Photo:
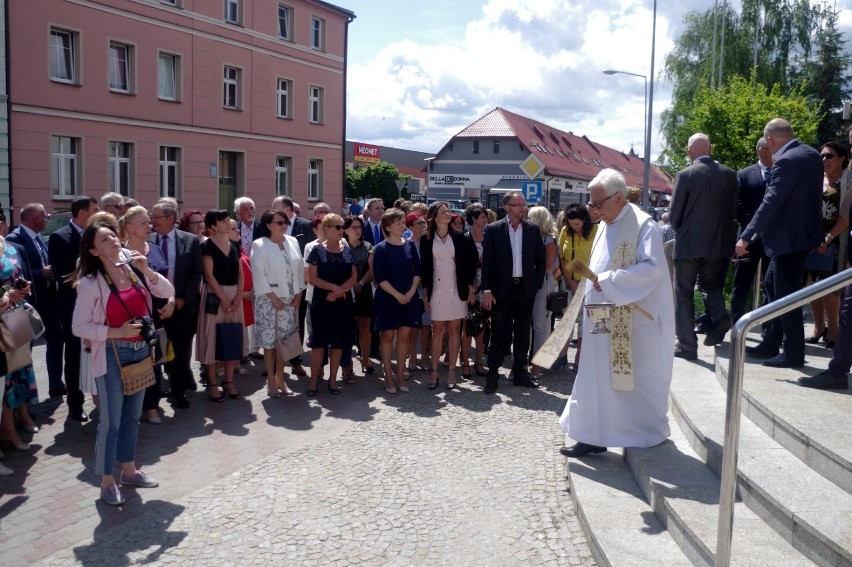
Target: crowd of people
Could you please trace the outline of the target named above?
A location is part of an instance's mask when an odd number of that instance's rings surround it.
[[[410,392],[412,374],[421,373],[425,388],[458,391],[460,380],[480,377],[486,395],[500,389],[499,370],[510,352],[512,384],[533,389],[544,369],[529,364],[550,333],[557,315],[547,299],[556,291],[614,303],[612,335],[591,334],[581,316],[574,363],[579,378],[560,422],[577,445],[562,449],[569,457],[599,452],[610,446],[650,446],[669,435],[665,412],[672,357],[697,359],[692,292],[698,284],[707,308],[705,345],[719,344],[732,324],[721,294],[739,220],[739,257],[769,258],[764,288],[768,300],[785,296],[807,282],[822,279],[845,266],[850,198],[847,150],[831,141],[818,152],[798,142],[785,120],[770,121],[757,145],[758,164],[736,173],[710,159],[710,138],[700,133],[690,138],[687,151],[694,163],[677,175],[670,213],[661,226],[630,201],[631,195],[622,175],[607,168],[589,184],[590,203],[569,205],[556,216],[540,205],[529,208],[521,192],[505,192],[500,215],[475,202],[456,215],[446,202],[414,203],[400,199],[388,209],[380,198],[356,201],[339,215],[324,203],[315,203],[310,218],[302,218],[299,204],[281,195],[259,214],[251,197],[237,198],[232,210],[181,210],[175,199],[162,198],[149,209],[118,194],[73,199],[70,222],[43,240],[47,213],[40,203],[23,206],[18,227],[0,242],[1,312],[29,300],[44,320],[49,397],[65,396],[69,420],[88,421],[83,400],[90,394],[99,418],[94,461],[105,503],[122,505],[121,485],[156,487],[158,482],[134,466],[139,423],[160,424],[163,398],[178,412],[190,407],[192,391],[215,403],[241,399],[240,380],[250,359],[262,360],[268,397],[335,395],[369,377],[391,394]],[[817,318],[813,337],[805,339],[800,311],[784,315],[767,327],[762,342],[747,351],[771,366],[801,367],[806,342],[838,345],[850,326],[840,316],[840,295],[815,300],[812,309]],[[12,371],[6,368],[0,442],[16,450],[29,450],[17,431],[39,432],[26,409],[40,399],[31,363]],[[740,261],[731,300],[733,319],[742,316],[756,263]],[[839,357],[835,373],[803,380],[803,386],[841,387]],[[588,266],[599,278],[579,288],[583,274],[573,260]],[[129,392],[130,376],[138,371],[146,377],[145,387]],[[673,244],[674,278],[664,257]],[[603,424],[598,417],[603,412],[619,418]],[[567,343],[555,368],[566,364]],[[843,312],[850,316],[848,289]],[[0,475],[12,474],[0,464]]]

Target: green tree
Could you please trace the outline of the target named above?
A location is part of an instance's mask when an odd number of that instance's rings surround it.
[[[842,105],[844,100],[848,100],[850,93],[849,86],[850,76],[846,71],[852,62],[848,53],[844,52],[844,40],[837,28],[837,13],[832,10],[827,10],[825,24],[816,34],[814,57],[803,62],[801,78],[806,84],[806,92],[809,99],[816,104],[824,117],[820,123],[814,139],[805,141],[818,146],[830,140],[845,139],[842,116]]]
[[[749,83],[743,76],[733,76],[727,85],[717,90],[705,85],[699,87],[690,106],[690,110],[673,130],[675,147],[684,148],[690,135],[701,131],[710,137],[713,157],[721,163],[736,170],[755,162],[755,144],[768,120],[779,116],[789,120],[797,137],[806,141],[814,138],[822,117],[818,104],[809,100],[804,91],[806,85],[796,88],[788,95],[784,95],[777,84],[770,89],[763,85]],[[678,158],[676,165],[681,167],[686,165],[683,156]]]
[[[386,207],[390,207],[398,197],[410,198],[407,187],[401,191],[397,190],[396,180],[406,181],[412,177],[400,174],[394,165],[384,162],[380,162],[373,165],[360,169],[358,174],[357,191],[357,196],[374,197],[381,197]]]
[[[358,186],[360,179],[360,168],[345,168],[345,197],[351,198],[360,197],[362,196],[358,193]]]
[[[691,12],[684,17],[685,29],[664,61],[663,78],[673,84],[672,105],[661,114],[661,130],[665,141],[660,161],[676,168],[683,164],[682,125],[692,111],[698,89],[718,87],[727,84],[733,76],[739,76],[756,85],[778,85],[782,94],[788,94],[802,85],[802,76],[797,70],[813,51],[815,30],[822,29],[826,13],[818,6],[811,6],[809,0],[741,0],[741,11],[737,12],[726,3],[703,12]]]

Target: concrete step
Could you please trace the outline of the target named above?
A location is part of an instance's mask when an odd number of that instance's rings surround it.
[[[570,493],[577,514],[590,546],[595,561],[602,566],[644,567],[649,566],[687,566],[691,564],[667,531],[665,526],[646,502],[625,460],[621,448],[582,460],[566,459]]]
[[[743,419],[741,428],[738,465],[738,483],[739,495],[747,506],[795,548],[818,565],[852,565],[852,496],[804,463],[748,419]],[[717,381],[712,362],[715,355],[712,349],[699,349],[700,360],[698,364],[676,359],[671,392],[671,412],[691,446],[704,462],[718,475],[721,464],[725,417],[725,393]],[[793,377],[793,371],[773,369],[770,378],[786,388],[798,388],[789,395],[800,394],[799,387],[784,383]],[[745,376],[756,373],[755,365],[750,363],[746,367]]]
[[[795,379],[804,375],[812,376],[826,369],[833,351],[824,347],[808,345],[806,354],[808,366],[801,370],[782,370],[763,367],[755,359],[747,358],[744,380],[743,412],[768,435],[810,467],[852,495],[852,443],[848,434],[852,429],[852,389],[836,390],[815,390],[798,386]],[[724,390],[727,386],[729,366],[729,345],[727,341],[717,349],[716,375]],[[757,336],[747,344],[756,344]]]
[[[693,565],[713,566],[715,557],[719,508],[719,480],[694,451],[682,432],[675,426],[669,439],[657,446],[645,449],[629,448],[625,450],[626,460],[645,497],[685,555]],[[736,502],[734,513],[734,526],[731,550],[731,564],[738,565],[813,566],[812,562],[795,549],[742,502]]]

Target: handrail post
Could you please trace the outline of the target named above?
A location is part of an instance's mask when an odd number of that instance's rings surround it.
[[[743,383],[743,373],[745,353],[745,340],[749,331],[757,325],[793,310],[816,298],[824,296],[852,283],[852,269],[847,269],[837,274],[747,313],[734,324],[731,333],[725,423],[725,430],[722,462],[715,567],[728,567],[730,564],[734,509],[737,483],[737,464]]]

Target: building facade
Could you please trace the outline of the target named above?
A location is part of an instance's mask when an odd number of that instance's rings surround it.
[[[316,201],[342,202],[345,128],[345,80],[348,25],[356,15],[326,2],[310,0],[40,0],[36,2],[12,2],[9,6],[12,200],[15,208],[37,200],[53,211],[67,208],[75,195],[99,196],[113,190],[149,205],[164,196],[176,197],[186,207],[231,209],[234,197],[250,195],[261,209],[278,194],[287,194],[308,207]]]
[[[588,183],[604,168],[614,168],[624,175],[628,185],[642,187],[644,167],[643,160],[631,152],[627,154],[591,141],[588,137],[562,131],[500,108],[496,108],[454,136],[428,163],[426,181],[428,199],[462,199],[485,202],[490,209],[501,210],[502,195],[508,190],[525,191],[529,202],[542,204],[554,211],[573,202],[588,201]],[[651,202],[656,204],[671,192],[671,185],[655,167],[650,176]]]

